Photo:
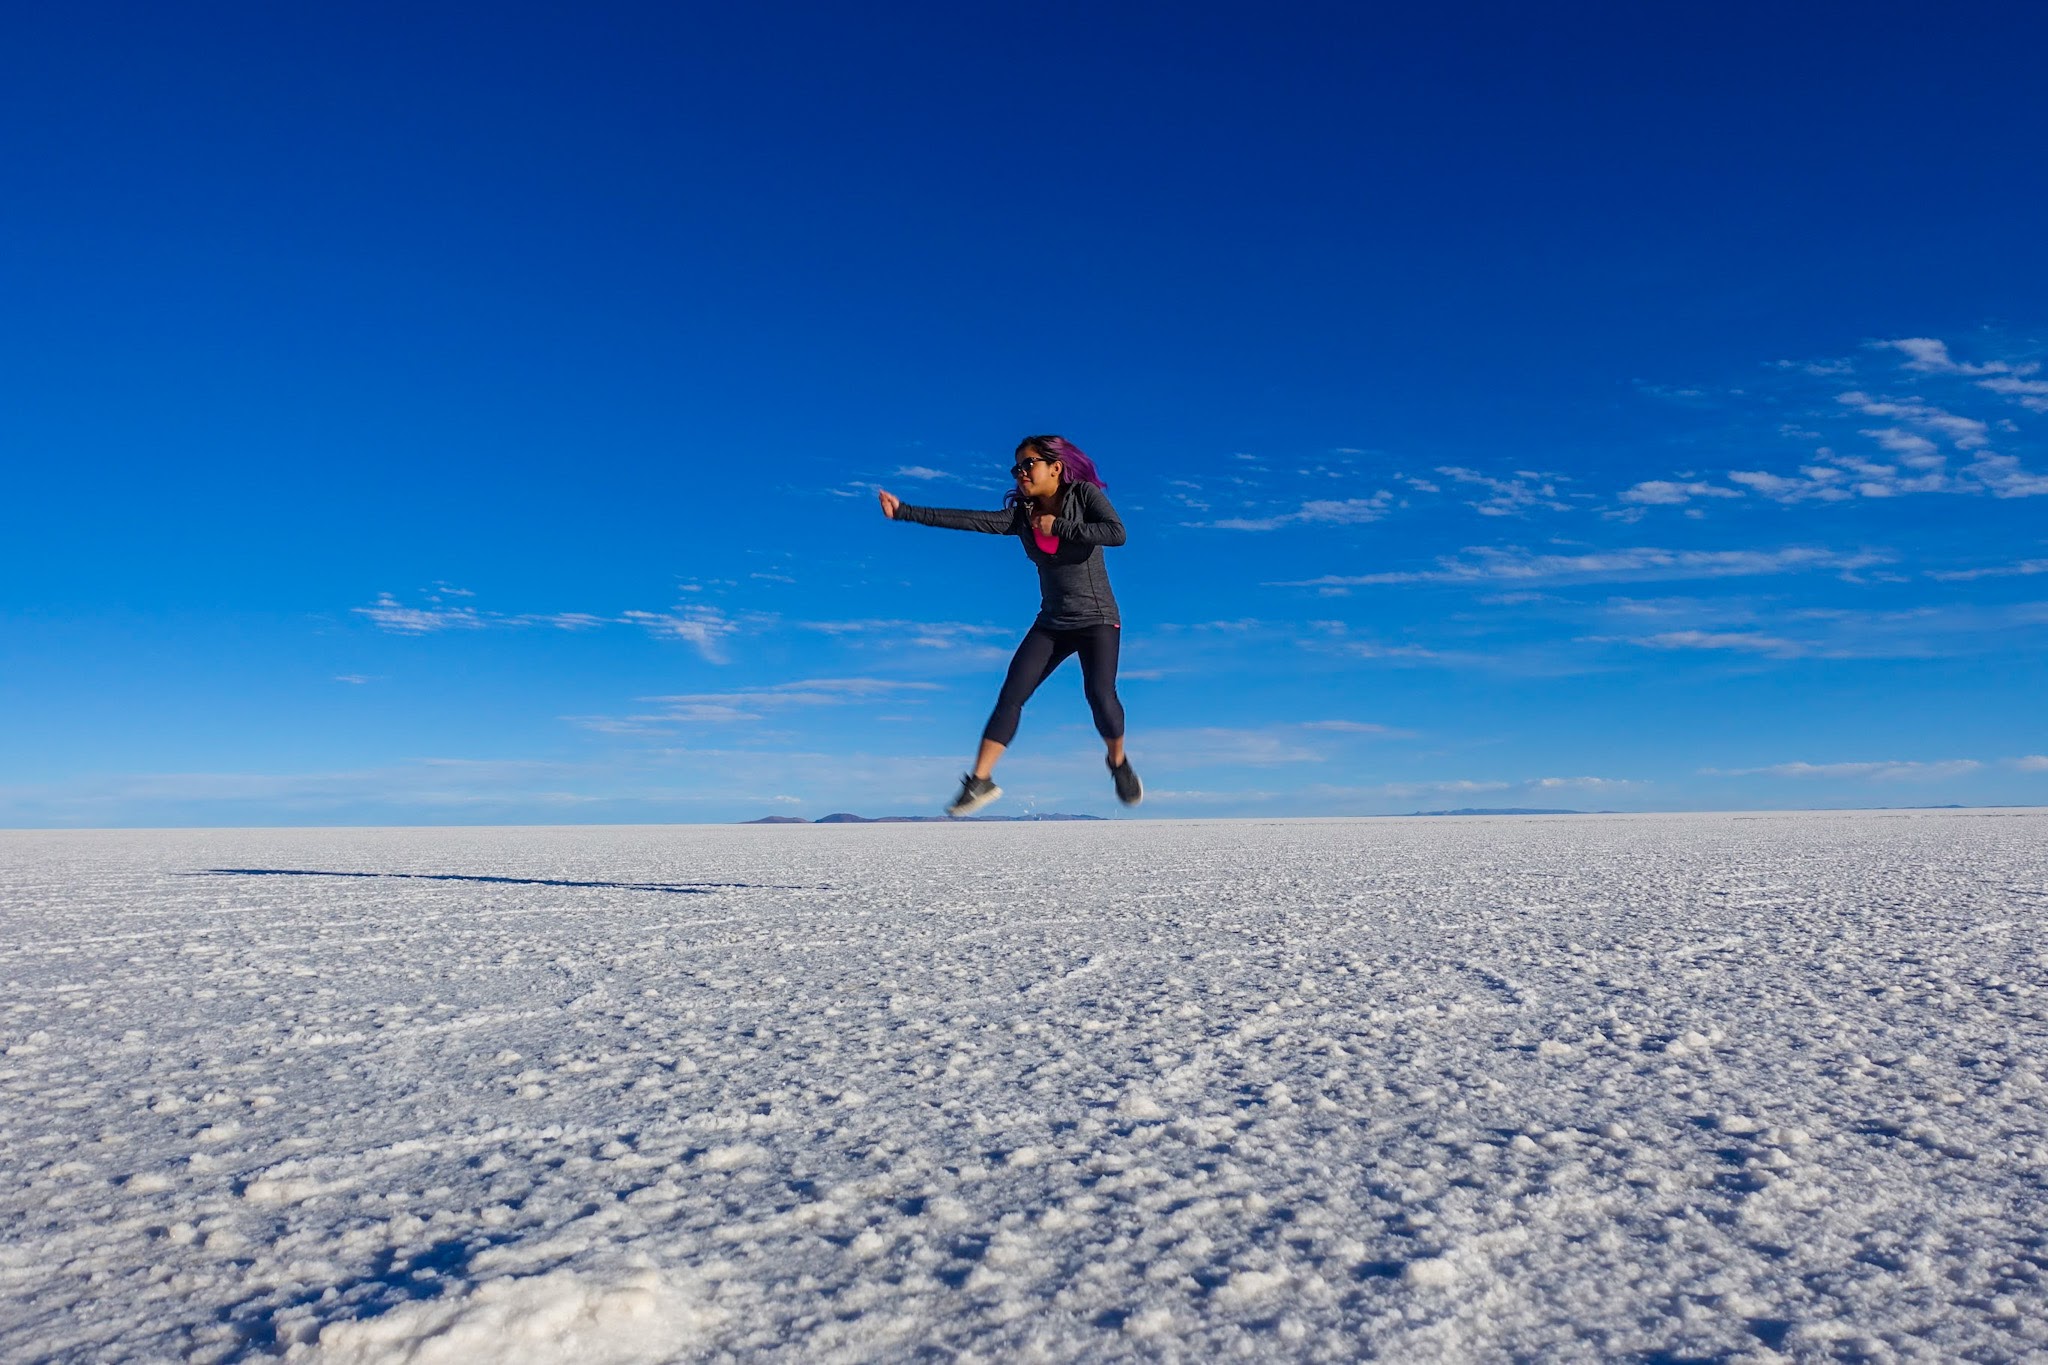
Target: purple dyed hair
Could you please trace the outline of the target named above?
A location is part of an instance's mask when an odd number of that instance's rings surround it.
[[[1060,435],[1035,435],[1024,438],[1016,448],[1016,455],[1021,458],[1027,451],[1043,458],[1058,460],[1062,466],[1063,482],[1085,483],[1107,490],[1090,456]],[[1014,506],[1023,501],[1022,495],[1013,487],[1006,498],[1006,504]]]

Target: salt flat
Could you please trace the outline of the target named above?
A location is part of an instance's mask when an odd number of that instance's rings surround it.
[[[1326,1359],[2011,1359],[2048,1351],[2048,811],[840,827],[0,833],[0,1358],[10,1361],[222,1360],[435,1361]]]

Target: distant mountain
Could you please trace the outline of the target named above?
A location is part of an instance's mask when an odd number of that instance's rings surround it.
[[[1588,812],[1566,809],[1506,808],[1462,808],[1460,809],[1410,812],[1411,816],[1505,816],[1583,814]]]
[[[1023,815],[953,817],[938,815],[867,817],[845,812],[836,812],[809,822],[797,817],[779,816],[764,817],[740,823],[749,824],[846,824],[869,823],[952,823],[962,821],[993,822],[1096,821],[1106,817],[1091,815],[1056,813],[1029,814]]]

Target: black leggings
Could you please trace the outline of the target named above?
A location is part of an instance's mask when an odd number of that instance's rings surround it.
[[[1079,653],[1085,691],[1098,731],[1105,740],[1123,737],[1125,718],[1115,687],[1121,629],[1107,624],[1062,630],[1033,625],[1017,649],[982,737],[1008,747],[1016,734],[1024,704],[1040,685],[1069,656]]]

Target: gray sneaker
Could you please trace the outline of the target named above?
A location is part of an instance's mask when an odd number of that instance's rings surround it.
[[[991,779],[978,777],[970,773],[963,775],[960,791],[953,801],[946,809],[947,816],[956,818],[970,815],[988,805],[1001,796],[1001,790]]]
[[[1135,806],[1143,800],[1143,788],[1142,783],[1126,758],[1121,764],[1110,767],[1118,800],[1126,806]]]

